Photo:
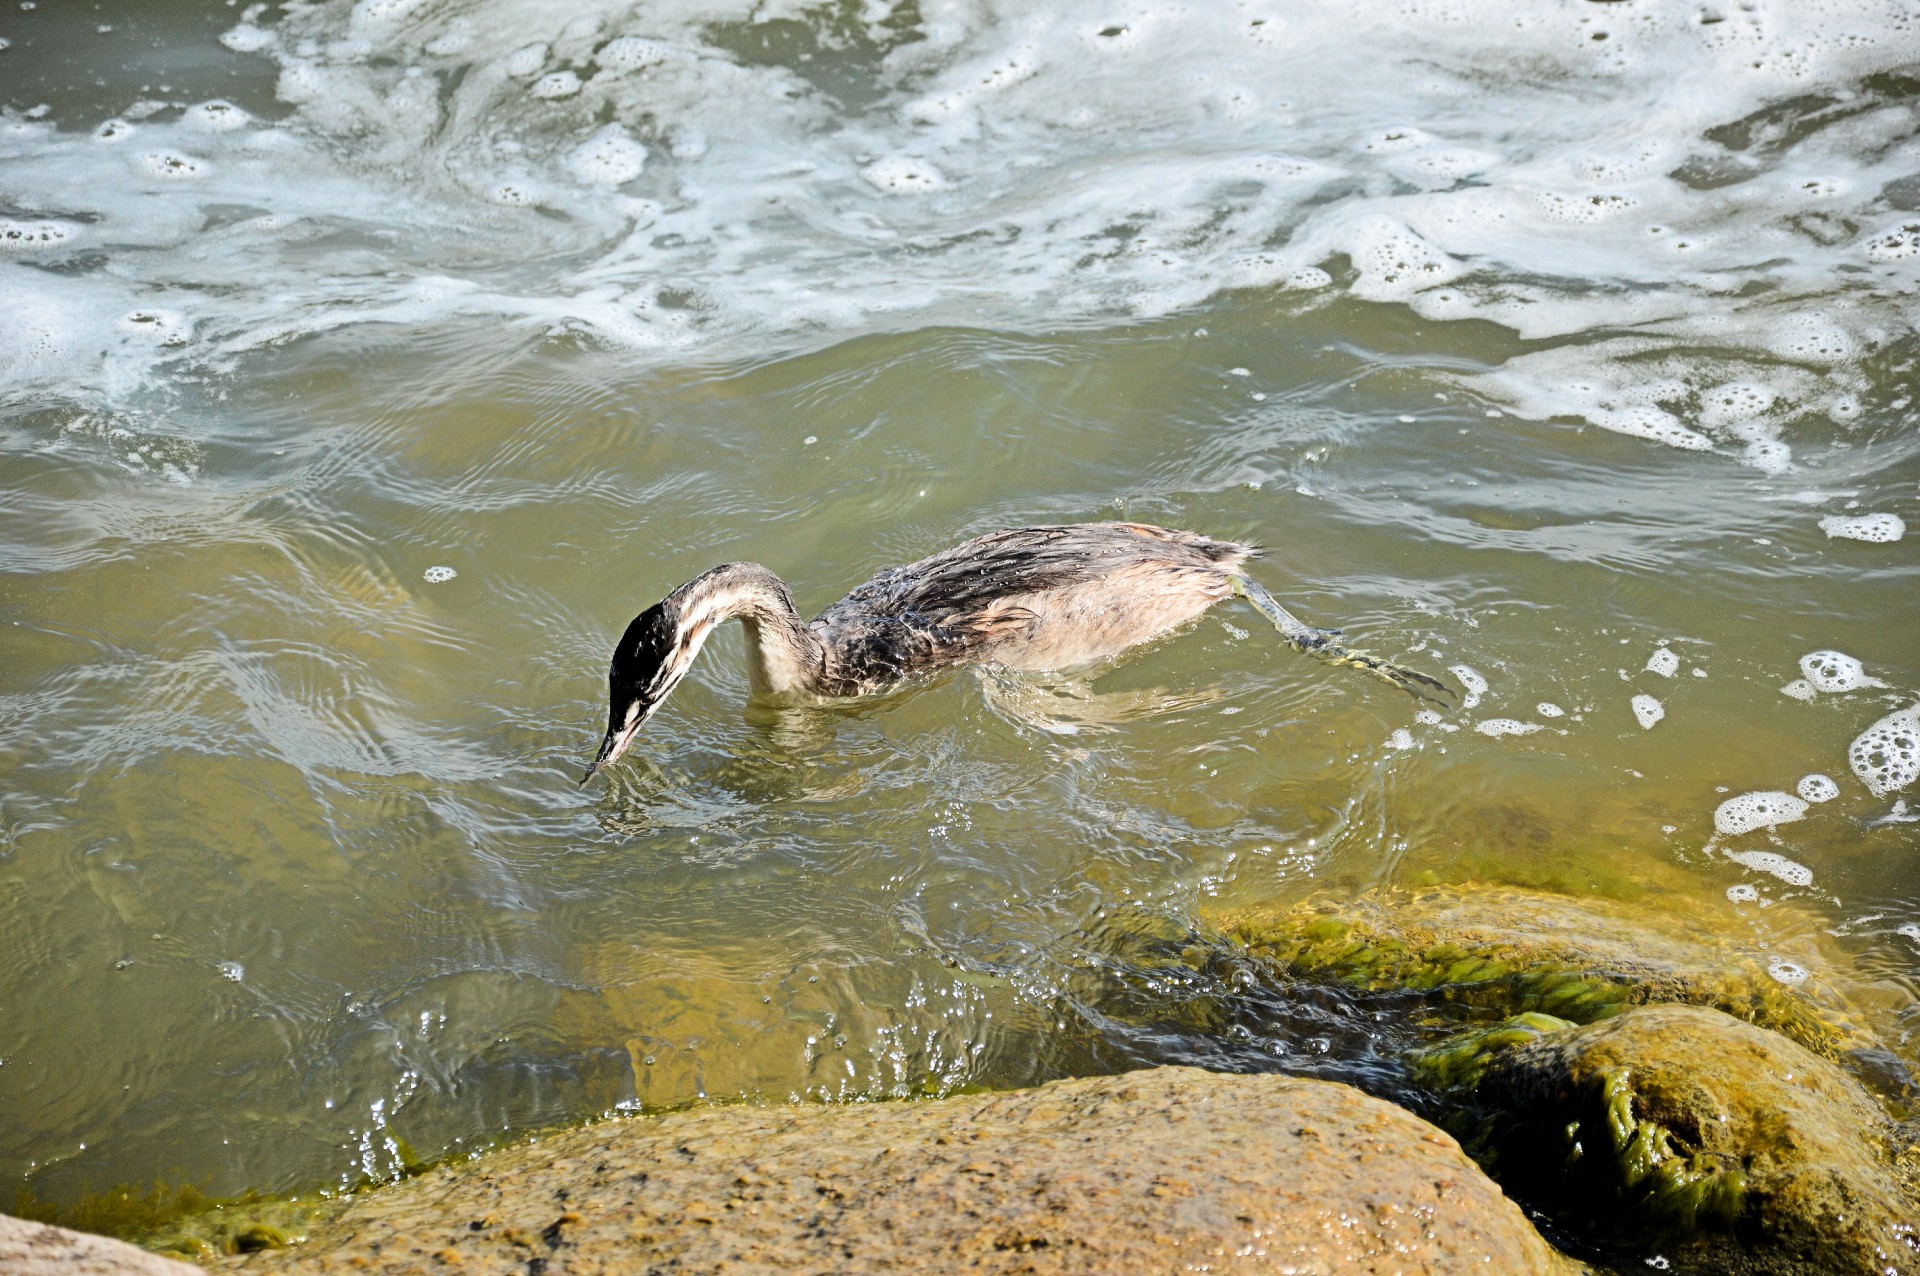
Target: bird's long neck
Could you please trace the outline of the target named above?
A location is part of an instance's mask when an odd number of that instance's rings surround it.
[[[748,630],[749,672],[755,692],[779,696],[810,693],[821,683],[824,655],[822,644],[801,619],[784,582],[770,570],[756,563],[729,563],[710,570],[681,586],[673,595],[688,661],[714,627],[736,618],[742,621]]]

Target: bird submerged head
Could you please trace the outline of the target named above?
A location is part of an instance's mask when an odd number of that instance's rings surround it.
[[[669,597],[634,618],[614,651],[609,668],[609,727],[596,758],[583,775],[582,786],[598,772],[615,761],[629,746],[647,720],[687,672],[698,644],[687,642],[675,598]]]

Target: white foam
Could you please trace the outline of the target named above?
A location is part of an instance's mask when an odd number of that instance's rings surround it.
[[[1872,543],[1889,543],[1899,541],[1905,534],[1905,522],[1897,515],[1889,513],[1871,513],[1866,515],[1851,517],[1838,515],[1825,517],[1819,520],[1819,527],[1830,538],[1849,539]]]
[[[1920,257],[1920,220],[1909,218],[1886,226],[1871,236],[1866,243],[1865,254],[1870,261],[1886,263],[1909,260]]]
[[[1396,728],[1391,734],[1387,742],[1387,747],[1396,750],[1409,750],[1415,747],[1415,742],[1410,732],[1405,728]]]
[[[533,97],[550,100],[570,97],[580,92],[583,84],[577,74],[569,70],[563,70],[543,75],[531,85],[528,91]]]
[[[609,41],[594,53],[594,63],[608,73],[623,74],[666,63],[671,51],[670,46],[659,40],[623,35]]]
[[[206,175],[207,165],[201,160],[185,153],[161,151],[142,154],[138,161],[141,170],[150,176],[171,180],[196,180]]]
[[[1660,701],[1649,695],[1641,694],[1632,697],[1631,708],[1638,723],[1644,729],[1650,729],[1664,718],[1665,711]]]
[[[947,185],[946,178],[937,167],[925,161],[905,156],[892,156],[877,161],[860,170],[862,178],[875,188],[893,194],[920,194],[942,189]]]
[[[1797,986],[1807,981],[1810,972],[1804,967],[1783,959],[1775,959],[1768,964],[1767,972],[1771,978],[1788,986]]]
[[[1737,903],[1745,903],[1757,901],[1760,893],[1757,888],[1747,883],[1738,883],[1728,887],[1725,893],[1728,900]]]
[[[1813,884],[1813,874],[1811,869],[1785,856],[1773,852],[1761,851],[1727,851],[1726,855],[1729,859],[1755,871],[1769,874],[1790,885],[1803,887]]]
[[[449,566],[435,565],[427,568],[423,573],[423,579],[428,583],[441,583],[454,579],[457,575],[457,570]]]
[[[1715,830],[1724,835],[1738,835],[1803,819],[1808,807],[1807,802],[1794,795],[1779,791],[1757,791],[1739,795],[1722,802],[1714,812]]]
[[[74,237],[77,228],[66,224],[50,221],[21,221],[0,219],[0,252],[22,253],[58,247],[67,243]]]
[[[1664,678],[1671,678],[1680,666],[1679,658],[1670,648],[1658,647],[1650,656],[1645,666],[1646,670]]]
[[[1802,778],[1796,785],[1796,792],[1798,796],[1810,803],[1822,803],[1837,797],[1839,793],[1838,785],[1829,777],[1823,774],[1813,773]]]
[[[1920,703],[1887,715],[1870,726],[1850,743],[1848,757],[1851,768],[1875,796],[1885,796],[1911,785],[1920,775]]]
[[[523,79],[537,75],[545,65],[549,55],[549,46],[543,42],[535,42],[516,49],[502,61],[501,68],[508,76]]]
[[[1841,652],[1823,649],[1806,654],[1799,659],[1799,667],[1807,684],[1819,692],[1842,693],[1868,687],[1882,687],[1886,684],[1867,675],[1860,661]]]
[[[1564,716],[1565,710],[1560,706],[1551,702],[1541,702],[1536,705],[1536,713],[1543,717],[1556,718]]]
[[[1817,697],[1817,690],[1811,683],[1804,679],[1795,679],[1781,687],[1781,693],[1793,699],[1804,701],[1811,701]]]
[[[250,53],[260,52],[275,44],[275,38],[271,31],[256,26],[249,22],[242,22],[219,36],[220,44],[235,52]]]
[[[224,132],[245,128],[251,121],[251,116],[244,110],[225,100],[215,99],[189,107],[182,117],[183,122],[193,127],[212,132]]]
[[[1478,671],[1464,664],[1450,665],[1448,671],[1460,682],[1465,691],[1461,706],[1463,710],[1473,709],[1481,703],[1482,697],[1489,688],[1488,682]]]
[[[1540,724],[1504,718],[1493,718],[1484,720],[1476,724],[1475,730],[1484,735],[1491,737],[1524,736],[1545,729]]]
[[[1358,275],[1351,290],[1355,296],[1372,301],[1404,300],[1421,291],[1452,281],[1463,273],[1464,266],[1403,224],[1387,216],[1361,218],[1341,241]]]
[[[196,279],[188,309],[211,369],[263,344],[357,323],[427,325],[481,313],[537,333],[562,329],[643,351],[825,340],[895,325],[1059,323],[1197,307],[1231,288],[1322,290],[1400,308],[1429,321],[1491,321],[1526,339],[1587,335],[1459,378],[1510,419],[1593,427],[1778,473],[1819,442],[1817,413],[1856,414],[1869,386],[1862,362],[1911,335],[1920,276],[1920,223],[1881,198],[1914,164],[1886,109],[1796,116],[1790,145],[1721,146],[1703,136],[1811,96],[1871,101],[1874,75],[1911,60],[1912,15],[1881,0],[1754,0],[1707,24],[1687,7],[1487,0],[1473,8],[1302,0],[1273,15],[1229,5],[1169,9],[1078,0],[1017,12],[970,0],[911,10],[853,6],[851,37],[832,8],[741,0],[585,0],[559,7],[514,0],[314,0],[245,10],[220,43],[276,67],[285,120],[220,131],[179,103],[105,103],[139,125],[139,149],[191,162],[156,173],[80,131],[16,117],[0,126],[12,217],[70,221],[110,258],[97,274],[109,316],[142,306],[157,284]],[[610,123],[647,148],[647,175],[672,197],[650,210],[626,202],[574,161]],[[357,227],[353,282],[294,245],[321,226]],[[429,300],[412,291],[422,275],[460,274],[465,255],[529,268],[472,274],[483,287]],[[205,206],[252,204],[282,220],[244,232],[204,215]],[[141,354],[78,396],[136,393]],[[664,280],[698,279],[700,311],[656,304]],[[791,23],[807,56],[753,43],[765,22]]]
[[[635,178],[643,171],[647,157],[646,147],[633,139],[621,125],[613,123],[604,126],[571,153],[568,160],[569,168],[581,181],[598,186],[619,186]]]
[[[180,312],[161,308],[145,308],[122,315],[115,322],[115,328],[131,337],[158,346],[175,347],[187,344],[191,334],[191,324]]]

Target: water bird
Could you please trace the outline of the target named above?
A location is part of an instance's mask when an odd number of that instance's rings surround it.
[[[609,721],[604,741],[581,783],[617,759],[688,671],[712,629],[737,618],[748,630],[749,673],[755,695],[779,702],[817,703],[889,692],[943,670],[971,664],[995,664],[1014,670],[1057,671],[1098,663],[1174,630],[1228,597],[1241,597],[1266,618],[1293,649],[1328,662],[1360,669],[1422,698],[1454,695],[1441,681],[1340,645],[1339,631],[1314,628],[1294,617],[1242,569],[1261,552],[1254,546],[1139,523],[1113,522],[1008,529],[981,536],[912,563],[883,571],[804,623],[784,582],[764,565],[732,562],[701,573],[634,618],[612,653],[609,670]]]

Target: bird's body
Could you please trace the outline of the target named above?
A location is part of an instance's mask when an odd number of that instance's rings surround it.
[[[1018,670],[1063,670],[1103,661],[1173,631],[1236,593],[1260,610],[1297,649],[1371,672],[1417,694],[1446,688],[1434,680],[1345,649],[1290,615],[1241,571],[1257,548],[1133,522],[1019,528],[981,536],[905,566],[888,569],[853,590],[809,623],[803,622],[784,583],[767,568],[751,563],[729,563],[698,576],[634,619],[612,656],[609,677],[611,698],[608,734],[587,777],[616,758],[687,670],[713,627],[737,618],[749,629],[750,672],[756,693],[787,702],[823,701],[883,693],[959,665],[994,664]]]

